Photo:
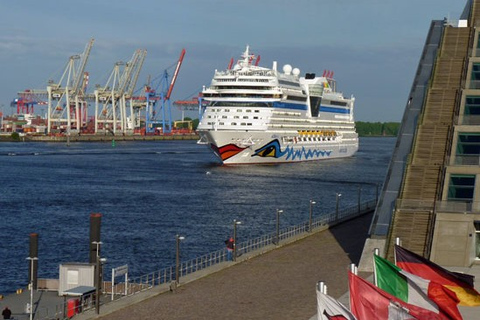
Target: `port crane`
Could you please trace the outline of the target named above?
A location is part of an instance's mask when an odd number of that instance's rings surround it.
[[[14,99],[11,103],[11,107],[17,106],[17,114],[34,114],[34,107],[37,105],[41,105],[46,106],[47,104],[46,100],[47,96],[46,90],[35,90],[27,89],[21,92],[18,92],[18,98]]]
[[[65,124],[68,135],[72,129],[79,130],[81,126],[81,112],[82,106],[86,106],[85,95],[85,69],[91,49],[95,39],[91,39],[87,44],[83,53],[79,55],[74,55],[70,57],[66,67],[58,83],[50,79],[47,89],[48,104],[47,119],[47,132],[50,133],[57,126],[61,127]]]
[[[161,124],[162,126],[162,133],[170,133],[172,129],[172,121],[170,99],[176,80],[186,52],[186,50],[182,49],[180,56],[176,64],[176,68],[169,83],[169,77],[168,70],[165,69],[156,88],[154,90],[150,85],[145,86],[145,111],[146,133],[154,133],[156,129],[156,125]],[[159,119],[158,115],[161,115],[161,119]]]
[[[129,61],[125,63],[122,61],[116,62],[107,82],[103,87],[98,86],[94,92],[95,100],[95,134],[101,129],[106,133],[107,130],[114,134],[119,130],[123,133],[133,129],[133,119],[134,115],[132,103],[132,96],[137,80],[145,59],[147,51],[142,49],[137,49]],[[127,108],[127,100],[130,104],[130,108]],[[130,111],[130,118],[127,114],[127,110]]]

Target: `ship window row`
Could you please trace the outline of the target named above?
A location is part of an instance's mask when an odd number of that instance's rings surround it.
[[[301,116],[301,113],[297,112],[293,112],[277,111],[278,110],[272,112],[277,115],[294,116]]]
[[[211,89],[218,90],[224,90],[233,89],[237,90],[241,89],[248,90],[272,90],[273,87],[265,86],[230,86],[223,85],[219,86],[215,86],[211,87]]]
[[[241,93],[243,94],[237,93],[220,93],[218,94],[204,94],[204,97],[209,98],[253,98],[258,99],[263,98],[276,99],[280,98],[280,94],[268,94],[248,93]]]
[[[209,115],[206,117],[209,119],[215,119],[220,117],[213,115],[215,116]],[[226,119],[231,118],[230,116],[224,115],[223,114],[222,119]],[[253,116],[252,119],[256,120],[261,119],[261,118],[257,116]],[[242,119],[250,119],[250,117],[248,116],[243,116]],[[240,119],[240,116],[233,116],[233,119]]]
[[[288,95],[290,96],[287,96],[286,100],[297,101],[301,102],[305,102],[307,101],[307,97],[292,96]]]
[[[300,87],[300,84],[299,83],[285,80],[278,80],[278,83],[283,85],[287,85],[296,87]]]
[[[254,125],[252,123],[242,122],[239,124],[236,122],[231,122],[230,125],[235,126],[239,125],[242,126],[250,126]],[[211,125],[212,126],[216,125],[216,122],[207,122],[207,125]],[[219,122],[218,125],[223,125],[221,126],[225,125],[225,122]]]
[[[339,106],[347,106],[347,102],[339,101],[332,100],[332,101],[327,100],[323,100],[322,103],[327,104]]]
[[[236,109],[236,112],[243,112],[252,113],[252,112],[256,113],[260,113],[260,110],[258,109]],[[228,112],[228,113],[232,111],[232,112],[235,110],[227,109],[211,109],[212,112]]]
[[[259,102],[243,102],[223,101],[216,101],[210,103],[210,106],[221,107],[264,107],[271,108],[273,107],[273,103]],[[221,108],[216,110],[221,111]],[[215,111],[215,109],[212,110]],[[254,111],[257,112],[259,111]]]
[[[311,142],[333,141],[337,138],[333,137],[282,137],[283,142],[286,143],[292,143]]]
[[[214,80],[217,82],[234,82],[237,80],[234,78],[222,78],[220,79],[218,78]]]
[[[261,79],[257,78],[253,79],[244,79],[240,78],[236,81],[243,82],[269,82],[269,79]]]

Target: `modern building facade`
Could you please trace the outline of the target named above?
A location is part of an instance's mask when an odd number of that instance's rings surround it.
[[[360,266],[360,270],[369,271],[372,248],[380,248],[386,257],[393,260],[393,245],[398,237],[403,246],[443,266],[470,266],[480,262],[480,0],[469,0],[459,21],[433,20],[407,104],[400,132],[385,184],[374,217]]]

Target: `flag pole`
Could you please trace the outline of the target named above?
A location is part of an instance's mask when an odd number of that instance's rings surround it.
[[[375,260],[375,256],[378,256],[379,254],[379,248],[374,248],[373,253],[373,270],[374,282],[375,286],[378,286],[377,279],[376,265]]]
[[[351,263],[353,264],[350,264],[350,270],[353,274],[357,275],[357,270],[358,270],[355,264]]]
[[[399,237],[396,237],[395,239],[395,243],[398,247],[399,246],[401,245],[401,241]],[[394,261],[395,265],[397,265],[396,250],[394,250]]]

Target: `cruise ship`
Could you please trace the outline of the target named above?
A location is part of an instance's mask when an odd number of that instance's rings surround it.
[[[200,137],[198,143],[207,145],[225,165],[297,162],[338,158],[352,156],[358,149],[358,135],[355,130],[354,115],[354,97],[347,98],[341,93],[336,91],[336,82],[331,71],[324,71],[322,77],[310,72],[300,77],[300,70],[288,64],[283,66],[282,71],[277,71],[277,62],[273,61],[272,69],[258,66],[260,56],[252,55],[248,46],[235,65],[232,60],[225,71],[216,70],[210,86],[203,89],[200,107],[200,120],[197,130]]]

